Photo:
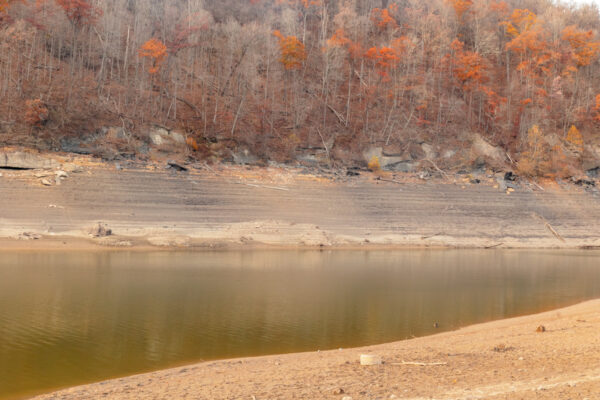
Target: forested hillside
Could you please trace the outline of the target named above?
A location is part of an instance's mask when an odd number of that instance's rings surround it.
[[[0,138],[1,142],[63,151],[78,138],[87,138],[107,127],[119,127],[120,134],[101,136],[107,144],[143,157],[147,154],[148,132],[156,125],[182,133],[187,157],[222,159],[227,151],[244,151],[264,160],[288,161],[320,148],[324,161],[345,164],[365,163],[364,150],[376,147],[397,155],[423,152],[423,142],[429,146],[420,157],[439,157],[442,167],[462,166],[482,161],[470,150],[474,141],[485,141],[507,156],[495,162],[513,163],[522,173],[568,175],[593,167],[600,134],[600,13],[594,6],[574,6],[547,0],[71,0],[0,0]]]

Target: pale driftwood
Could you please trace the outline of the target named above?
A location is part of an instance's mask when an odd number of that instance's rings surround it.
[[[316,130],[322,141],[322,143],[325,149],[329,163],[331,164],[331,159],[328,147],[327,146],[323,136],[322,135],[318,127],[317,126]]]
[[[516,164],[515,163],[507,151],[506,154],[506,155],[508,159],[509,159],[512,164]]]
[[[290,189],[288,188],[272,186],[262,185],[248,183],[240,182],[234,182],[234,183],[242,185],[244,185],[257,188],[263,188],[277,190],[285,191],[289,191]]]
[[[381,178],[379,180],[381,181],[394,183],[402,185],[405,183],[395,180],[391,179],[387,179]]]
[[[545,222],[545,225],[548,230],[558,239],[563,242],[566,242],[564,238],[559,234],[553,228],[548,222]]]
[[[498,243],[498,244],[487,246],[484,247],[484,249],[492,249],[500,246],[504,244],[502,243]]]
[[[427,161],[431,163],[437,171],[447,179],[450,181],[451,181],[451,178],[442,170],[438,167],[436,163],[429,159],[424,159]]]
[[[545,191],[545,189],[538,184],[539,183],[533,182],[531,183],[536,186],[538,188],[543,191]]]
[[[411,362],[403,361],[400,363],[391,363],[391,365],[406,365],[425,366],[439,366],[446,365],[449,363],[445,362],[434,362],[430,363],[422,362]]]

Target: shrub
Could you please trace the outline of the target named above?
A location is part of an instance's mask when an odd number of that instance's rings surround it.
[[[368,164],[368,168],[373,172],[379,172],[381,171],[381,167],[380,163],[379,158],[378,156],[373,156],[369,162]]]

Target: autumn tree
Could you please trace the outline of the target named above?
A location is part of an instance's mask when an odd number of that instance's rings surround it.
[[[143,44],[138,51],[139,56],[150,60],[151,66],[147,71],[152,75],[157,74],[160,70],[161,66],[167,58],[167,49],[166,45],[156,38],[152,38]]]
[[[305,45],[295,36],[283,36],[280,31],[277,30],[272,33],[279,39],[280,50],[281,54],[280,61],[286,70],[293,70],[301,68],[306,57]]]
[[[48,117],[48,110],[45,104],[42,100],[38,98],[38,99],[27,100],[25,104],[26,105],[24,119],[27,124],[33,127],[40,127],[47,121]]]

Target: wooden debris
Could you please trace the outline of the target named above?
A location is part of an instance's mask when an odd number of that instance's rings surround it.
[[[285,191],[289,191],[290,189],[288,188],[272,186],[262,185],[248,183],[240,182],[234,182],[234,183],[248,186],[258,188],[265,188],[269,189]]]
[[[564,238],[554,230],[552,226],[547,222],[546,221],[545,225],[548,230],[558,239],[563,242],[566,242]]]
[[[424,366],[440,366],[449,364],[446,362],[411,362],[403,361],[400,363],[391,363],[391,365],[405,365]]]

